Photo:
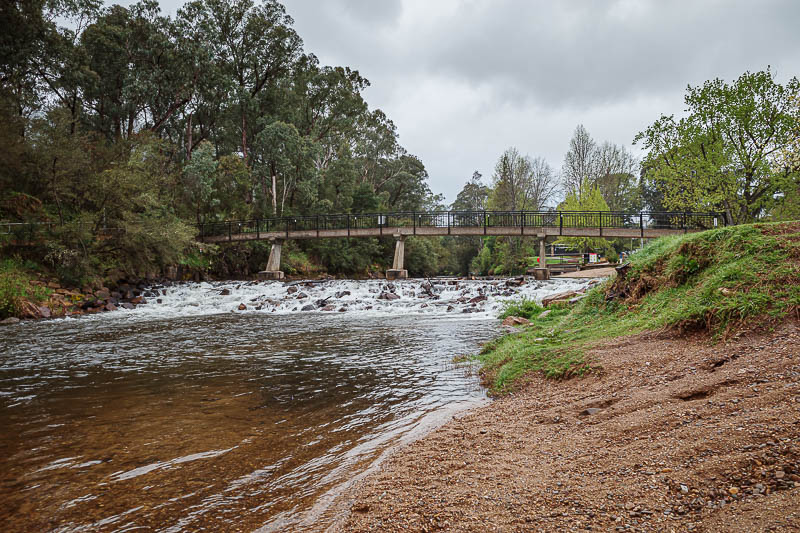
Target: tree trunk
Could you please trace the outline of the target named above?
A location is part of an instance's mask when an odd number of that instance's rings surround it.
[[[272,184],[272,203],[273,215],[277,217],[277,176],[275,167],[274,162],[270,164],[270,169]]]
[[[191,160],[192,151],[193,147],[193,138],[192,118],[193,116],[191,112],[188,117],[187,124],[187,143],[186,147],[187,151],[187,161]]]
[[[246,165],[248,156],[247,153],[247,129],[246,116],[243,109],[242,116],[242,149],[243,159]]]

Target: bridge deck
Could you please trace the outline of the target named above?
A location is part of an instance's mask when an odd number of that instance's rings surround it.
[[[631,228],[568,228],[536,227],[525,226],[519,227],[507,226],[482,228],[468,227],[423,227],[413,228],[401,226],[395,227],[340,229],[299,230],[260,232],[241,232],[226,234],[202,236],[202,241],[211,243],[256,240],[375,237],[400,235],[407,236],[521,236],[540,237],[563,236],[568,237],[653,238],[703,230],[697,229],[689,229],[647,228],[642,230]]]
[[[344,215],[325,215],[211,223],[198,226],[200,240],[213,243],[257,240],[374,237],[399,235],[438,236],[496,236],[567,237],[650,238],[705,230],[724,224],[724,217],[717,213],[700,213],[648,212],[634,213],[612,212],[535,212],[452,211],[433,213],[400,213]]]

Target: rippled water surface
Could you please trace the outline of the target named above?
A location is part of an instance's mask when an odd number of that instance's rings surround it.
[[[220,288],[197,284],[133,312],[118,312],[87,318],[22,323],[0,329],[0,528],[4,531],[161,531],[295,529],[328,523],[335,513],[327,507],[342,487],[378,459],[383,452],[453,412],[486,400],[485,394],[469,370],[450,363],[454,355],[476,352],[478,344],[499,334],[497,321],[487,314],[411,312],[398,301],[400,312],[282,313],[231,313],[226,307],[246,298],[258,300],[258,287],[231,286],[231,298],[209,304],[208,297]],[[193,299],[203,303],[191,306],[191,312],[177,311]],[[557,292],[558,283],[547,286],[544,292]]]

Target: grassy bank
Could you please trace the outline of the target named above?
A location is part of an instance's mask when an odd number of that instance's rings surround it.
[[[704,330],[717,340],[752,328],[768,328],[790,316],[797,317],[800,312],[800,222],[734,226],[698,233],[658,239],[633,256],[625,274],[590,291],[586,297],[572,308],[556,308],[540,319],[541,310],[529,306],[532,325],[487,344],[478,357],[482,364],[482,376],[494,394],[511,391],[521,384],[530,372],[541,372],[552,378],[561,378],[593,371],[592,361],[585,354],[598,341],[649,330],[674,329],[678,331]]]
[[[5,259],[0,262],[0,320],[12,317],[22,317],[26,303],[37,305],[46,301],[51,293],[46,287],[37,286],[30,283],[35,279],[34,265],[27,264],[11,259]]]

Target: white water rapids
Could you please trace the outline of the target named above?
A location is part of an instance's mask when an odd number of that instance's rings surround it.
[[[448,316],[479,319],[496,318],[507,301],[527,299],[539,302],[546,297],[556,293],[585,289],[597,280],[563,279],[544,281],[527,280],[518,286],[516,280],[468,280],[435,278],[430,280],[416,279],[388,282],[384,280],[345,280],[286,282],[264,281],[187,282],[164,286],[155,286],[144,294],[148,303],[131,310],[119,309],[133,318],[158,319],[226,313],[261,313],[280,314],[303,313],[334,313],[370,317],[399,315]]]

